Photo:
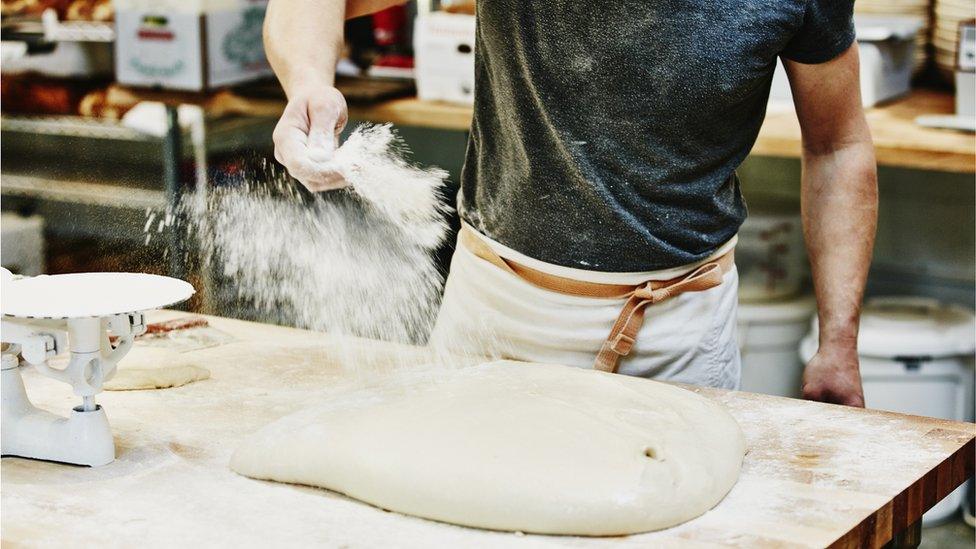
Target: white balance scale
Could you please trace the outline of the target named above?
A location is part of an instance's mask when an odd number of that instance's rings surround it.
[[[3,455],[91,466],[105,465],[115,460],[115,446],[104,409],[95,403],[95,396],[115,373],[119,362],[131,348],[135,337],[146,331],[143,311],[165,307],[188,299],[195,291],[189,283],[169,277],[136,273],[87,273],[16,278],[7,269],[2,269],[0,308],[3,316],[0,337],[2,341],[2,424],[0,428]],[[32,367],[44,375],[69,384],[83,402],[72,409],[68,418],[34,407],[28,398],[21,374],[21,368]],[[62,370],[48,366],[48,359],[68,351],[71,355],[68,365]],[[110,340],[110,334],[116,337],[115,345]]]

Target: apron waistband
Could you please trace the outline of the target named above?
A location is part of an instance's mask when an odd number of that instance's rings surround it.
[[[715,259],[699,266],[687,274],[668,280],[654,280],[636,285],[605,284],[575,280],[542,272],[501,257],[467,225],[463,223],[459,238],[461,245],[478,257],[540,288],[560,293],[582,297],[626,299],[625,304],[595,360],[594,369],[609,372],[616,372],[620,357],[628,355],[643,323],[645,307],[688,292],[708,290],[721,284],[724,274],[731,270],[734,263],[734,249]]]

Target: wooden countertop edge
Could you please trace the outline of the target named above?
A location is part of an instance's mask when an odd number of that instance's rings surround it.
[[[923,514],[976,473],[976,423],[948,420],[923,416],[915,416],[880,410],[863,409],[855,412],[901,418],[915,418],[926,425],[925,437],[937,437],[958,445],[952,454],[934,466],[909,486],[893,497],[881,508],[865,517],[853,528],[839,536],[829,547],[844,548],[881,547],[895,536],[920,520]],[[685,384],[674,384],[711,398],[717,399],[734,395],[736,391],[694,386]],[[754,393],[742,393],[755,400],[796,400],[777,396]]]
[[[852,529],[830,544],[830,548],[882,547],[900,533],[921,519],[922,515],[968,479],[974,475],[974,452],[976,452],[976,440],[971,435],[967,441],[963,442],[949,458],[934,467],[878,510],[867,517]]]

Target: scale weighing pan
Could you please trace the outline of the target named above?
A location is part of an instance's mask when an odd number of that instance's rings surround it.
[[[140,273],[106,272],[50,275],[14,279],[4,272],[0,312],[7,317],[56,319],[101,317],[156,309],[187,300],[195,291],[188,282],[164,276]]]

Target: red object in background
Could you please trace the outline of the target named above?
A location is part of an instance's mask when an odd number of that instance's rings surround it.
[[[56,115],[71,115],[78,114],[80,102],[87,93],[106,84],[101,80],[54,78],[28,73],[3,75],[0,79],[0,105],[4,113]]]
[[[395,54],[386,54],[379,57],[373,62],[373,66],[382,67],[409,68],[414,68],[414,58],[411,56]]]
[[[403,36],[403,29],[406,23],[406,7],[403,5],[396,5],[373,14],[372,18],[374,39],[377,45],[382,46],[391,46],[400,42]]]

